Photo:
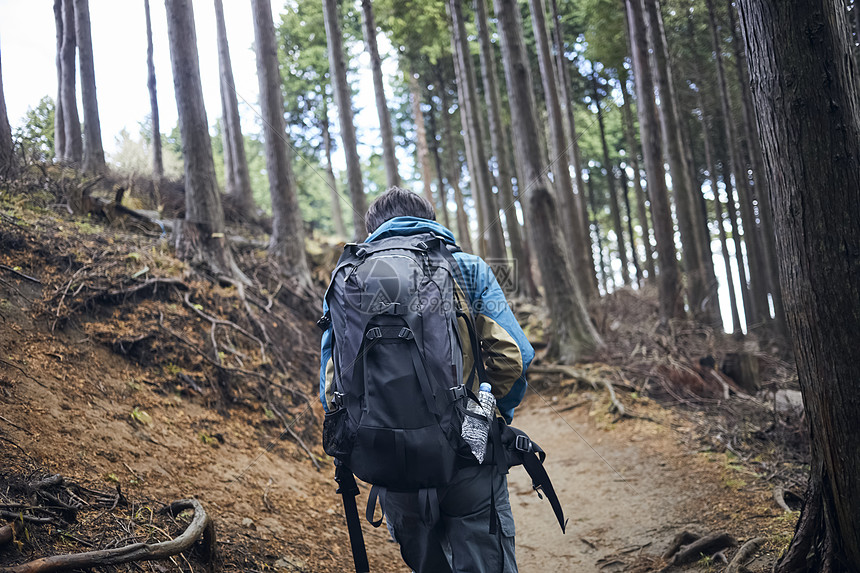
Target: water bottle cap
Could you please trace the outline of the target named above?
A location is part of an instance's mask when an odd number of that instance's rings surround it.
[[[479,390],[485,392],[491,392],[492,389],[490,384],[485,382],[480,384]]]

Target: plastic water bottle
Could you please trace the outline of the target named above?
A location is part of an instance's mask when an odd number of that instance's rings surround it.
[[[482,463],[485,455],[490,425],[495,416],[495,399],[492,393],[490,384],[482,383],[479,388],[478,399],[478,404],[471,400],[467,401],[467,410],[478,415],[484,416],[487,420],[482,420],[468,415],[464,418],[461,435],[468,445],[477,460]]]

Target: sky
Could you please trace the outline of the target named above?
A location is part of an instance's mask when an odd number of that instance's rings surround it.
[[[103,144],[108,155],[116,149],[116,136],[125,128],[136,138],[140,123],[151,112],[147,84],[146,39],[144,4],[142,0],[89,0],[94,63]],[[0,0],[0,48],[4,89],[8,113],[13,129],[21,124],[24,114],[46,95],[56,100],[57,89],[56,66],[56,39],[52,0]],[[244,133],[255,134],[260,132],[257,79],[251,4],[249,0],[223,0],[225,19],[235,82]],[[213,126],[221,112],[214,2],[205,0],[196,0],[194,7],[201,80],[209,123]],[[159,110],[162,132],[169,133],[177,122],[164,1],[150,0]],[[366,143],[376,143],[378,130],[368,56],[356,54],[358,92],[353,103],[358,112],[354,120]],[[383,71],[387,76],[396,73],[396,63],[392,57],[384,61]],[[273,0],[272,5],[275,23],[284,9],[283,1]],[[390,43],[380,34],[380,50],[383,55],[390,51]],[[337,170],[346,164],[341,152],[332,160]],[[359,151],[363,158],[369,156],[374,148],[361,144]],[[409,169],[405,153],[400,162]]]

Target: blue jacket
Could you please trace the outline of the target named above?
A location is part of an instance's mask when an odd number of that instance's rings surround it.
[[[482,341],[482,350],[488,378],[492,386],[499,411],[510,424],[516,407],[522,400],[527,387],[526,371],[534,357],[534,351],[508,305],[506,298],[489,265],[478,256],[457,251],[453,256],[458,263],[465,285],[459,285],[472,310],[477,332]],[[405,236],[430,232],[442,237],[451,244],[455,244],[453,232],[437,222],[415,217],[397,217],[383,223],[365,242],[369,242],[393,236]],[[320,399],[327,412],[331,399],[333,372],[332,369],[331,327],[321,336]],[[473,362],[472,348],[464,348],[464,371],[469,372]],[[462,331],[461,340],[469,341],[468,334]],[[323,311],[327,312],[327,303],[323,301]],[[460,329],[465,331],[465,321]]]

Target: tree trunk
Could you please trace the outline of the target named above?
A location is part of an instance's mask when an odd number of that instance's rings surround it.
[[[485,0],[475,0],[475,18],[478,29],[482,75],[492,150],[496,165],[499,194],[505,216],[506,225],[516,272],[518,293],[527,298],[534,298],[537,293],[531,290],[532,281],[525,257],[520,225],[517,218],[515,200],[513,192],[511,166],[501,118],[501,108],[495,54],[490,38]]]
[[[474,182],[473,195],[478,206],[480,216],[479,235],[486,243],[488,257],[507,267],[507,252],[500,212],[489,179],[489,167],[485,150],[480,108],[477,96],[475,75],[460,0],[448,0],[448,6],[452,22],[452,47],[457,64],[458,80],[462,95],[460,103],[461,114],[465,114],[468,130],[464,130],[473,160],[469,165],[470,175]]]
[[[227,118],[227,114],[226,90],[223,79],[220,82],[221,108],[222,114],[219,127],[221,132],[223,160],[224,160],[224,192],[225,196],[235,196],[236,191],[235,182],[233,175],[235,171],[234,162],[230,141],[229,128]]]
[[[659,268],[659,310],[661,322],[665,322],[682,314],[683,308],[680,293],[679,273],[674,244],[674,233],[662,157],[662,150],[653,85],[648,58],[648,50],[642,6],[640,0],[624,0],[628,21],[628,30],[637,95],[640,136],[643,152]]]
[[[700,227],[696,225],[698,207],[693,198],[693,189],[683,151],[685,147],[680,129],[677,99],[673,83],[671,64],[668,57],[668,49],[661,22],[657,0],[644,0],[646,25],[652,50],[653,69],[660,95],[660,114],[664,145],[664,151],[670,167],[673,193],[682,245],[682,257],[688,281],[687,293],[689,306],[694,316],[711,324],[718,319],[709,315],[706,303],[708,297],[700,236]]]
[[[725,76],[722,55],[722,45],[718,36],[713,0],[706,0],[712,44],[714,50],[723,121],[728,152],[728,173],[733,174],[737,190],[743,229],[743,238],[747,248],[746,252],[749,263],[749,297],[744,298],[750,312],[745,316],[749,331],[769,324],[770,318],[766,284],[767,274],[761,253],[761,248],[748,188],[748,179],[745,173],[741,173],[742,163],[737,143],[734,122],[730,107],[730,99]]]
[[[645,263],[649,281],[655,278],[654,250],[650,238],[650,229],[647,215],[646,196],[641,184],[641,174],[638,156],[639,151],[634,134],[634,127],[631,109],[631,97],[628,90],[626,73],[620,79],[622,99],[622,111],[625,140],[628,150],[628,155],[631,167],[634,172],[633,182],[637,204],[637,217],[640,223],[642,238],[645,249]]]
[[[635,275],[635,280],[638,287],[641,288],[643,284],[643,279],[640,265],[639,265],[632,220],[632,216],[629,199],[629,186],[626,168],[619,166],[621,195],[623,202],[627,219],[627,229],[630,240],[630,244],[632,256],[631,260],[634,267]]]
[[[787,337],[787,329],[782,296],[779,280],[772,209],[770,202],[768,189],[770,184],[765,171],[758,131],[755,124],[755,117],[743,41],[737,32],[732,1],[728,0],[729,25],[731,29],[739,84],[741,88],[743,119],[745,134],[750,150],[750,158],[752,162],[755,195],[758,200],[761,225],[762,253],[765,260],[769,290],[774,307],[775,324],[778,336]],[[854,10],[856,15],[860,5],[855,3]]]
[[[700,120],[703,136],[706,164],[714,197],[715,213],[724,264],[729,295],[732,320],[732,333],[741,333],[739,312],[731,265],[731,260],[727,245],[727,238],[725,230],[722,203],[720,197],[710,133],[710,122],[702,101],[701,92],[697,92],[699,107],[702,113]],[[726,190],[731,191],[731,182],[725,181]]]
[[[777,572],[860,571],[860,454],[860,442],[856,438],[860,404],[857,398],[857,349],[860,345],[860,171],[860,103],[856,89],[857,76],[848,41],[846,16],[842,4],[810,0],[786,3],[779,0],[740,0],[740,18],[751,67],[753,94],[774,212],[780,277],[812,444],[812,460],[809,487],[792,544],[775,567]]]
[[[14,155],[11,128],[8,118],[2,79],[2,63],[0,63],[0,176],[4,176],[10,173],[14,162]]]
[[[609,292],[609,282],[612,280],[608,276],[607,270],[608,266],[604,253],[603,244],[600,232],[600,228],[597,217],[597,211],[595,197],[593,173],[589,173],[589,177],[587,183],[588,194],[591,210],[594,214],[594,218],[592,222],[596,239],[596,243],[598,248],[599,261],[599,272],[600,284],[605,294]],[[612,285],[614,287],[614,281]]]
[[[236,93],[225,23],[222,0],[215,0],[215,6],[219,63],[221,95],[224,109],[223,127],[226,137],[225,157],[230,154],[232,166],[225,174],[225,180],[231,180],[228,194],[232,195],[234,207],[241,218],[248,219],[253,216],[254,202],[244,144],[238,107],[238,98]]]
[[[602,148],[603,166],[606,172],[607,188],[609,200],[610,212],[613,224],[613,229],[616,235],[618,257],[621,263],[621,279],[624,286],[629,285],[629,262],[626,245],[624,238],[623,225],[616,187],[615,175],[609,155],[608,145],[606,140],[605,127],[602,110],[600,103],[602,99],[598,93],[596,76],[592,75],[593,98],[598,110],[597,117]]]
[[[550,135],[551,159],[550,163],[554,178],[556,193],[556,202],[560,208],[559,221],[563,223],[562,228],[569,230],[566,237],[571,246],[568,250],[571,256],[574,276],[579,286],[579,290],[586,301],[595,295],[594,281],[589,275],[594,273],[593,260],[589,252],[590,244],[583,241],[587,235],[582,228],[583,217],[577,206],[568,162],[567,145],[565,138],[564,127],[558,95],[558,87],[555,70],[551,59],[546,27],[543,0],[529,0],[529,4],[544,95],[547,110]],[[527,176],[528,185],[532,185],[532,178]]]
[[[62,0],[54,0],[53,9],[55,18],[56,38],[57,50],[56,54],[57,82],[58,87],[57,96],[55,103],[54,126],[54,158],[58,161],[62,161],[65,154],[65,131],[63,110],[62,103],[62,87],[63,83],[62,64],[62,45],[64,36],[63,31],[63,4]]]
[[[445,80],[442,74],[441,67],[437,66],[437,82],[442,108],[441,112],[442,130],[445,143],[444,148],[444,154],[447,161],[447,176],[449,183],[454,190],[456,209],[457,233],[458,244],[464,251],[474,253],[469,226],[468,214],[465,210],[463,194],[460,185],[459,173],[460,173],[458,156],[455,144],[455,138],[450,121],[448,93]]]
[[[211,145],[199,71],[196,34],[191,0],[165,0],[171,60],[184,159],[186,216],[176,239],[177,256],[208,268],[216,275],[239,278],[245,278],[236,266],[231,252],[226,242],[223,212],[220,198],[215,185],[215,175]]]
[[[576,211],[580,214],[582,223],[579,227],[581,234],[580,242],[586,246],[590,255],[591,269],[595,269],[595,264],[589,230],[589,220],[585,197],[585,186],[582,173],[582,164],[579,143],[579,134],[576,127],[574,112],[574,100],[570,92],[570,64],[565,56],[563,27],[556,0],[550,0],[551,12],[553,24],[557,74],[561,103],[567,120],[570,164],[574,170],[574,203]],[[587,274],[592,283],[590,296],[598,294],[596,273],[592,271]]]
[[[442,220],[446,228],[450,228],[450,219],[447,206],[448,196],[445,184],[444,177],[445,170],[443,166],[441,154],[439,150],[438,129],[436,121],[436,111],[432,101],[432,97],[429,98],[430,107],[428,124],[429,128],[429,138],[433,143],[432,150],[437,178],[437,190],[438,200],[433,203],[437,205],[437,218],[440,211]]]
[[[330,125],[328,113],[328,101],[324,94],[322,106],[322,118],[320,126],[322,134],[326,160],[326,170],[328,182],[330,189],[330,195],[333,221],[336,235],[340,238],[346,238],[347,236],[343,216],[340,195],[337,190],[337,181],[334,174],[332,163],[332,141],[330,131]]]
[[[323,0],[324,17],[329,56],[331,81],[339,116],[341,136],[346,159],[347,179],[353,212],[354,240],[359,241],[366,236],[365,217],[367,206],[357,146],[357,141],[353,118],[353,112],[351,100],[351,90],[347,79],[346,66],[337,0]]]
[[[153,155],[153,175],[156,182],[160,181],[164,177],[162,146],[160,130],[160,125],[157,100],[156,79],[154,64],[152,32],[150,9],[149,0],[144,0],[145,13],[147,36],[147,59],[148,79],[147,84],[149,93],[151,110],[151,131]]]
[[[578,283],[574,277],[566,255],[559,223],[556,203],[543,172],[538,134],[539,128],[531,86],[530,72],[522,35],[522,25],[516,0],[495,0],[495,13],[497,18],[507,87],[510,102],[513,132],[525,179],[530,182],[528,197],[529,231],[532,238],[531,244],[538,260],[548,308],[552,319],[552,341],[549,354],[557,356],[563,362],[572,363],[590,354],[603,344],[588,316]]]
[[[62,69],[63,78],[61,91],[61,95],[65,133],[64,138],[64,161],[74,165],[80,164],[83,156],[83,147],[80,120],[77,107],[76,72],[76,57],[77,41],[76,36],[74,0],[62,0],[63,18]]]
[[[421,90],[417,80],[412,72],[407,72],[406,75],[411,97],[411,104],[416,130],[416,142],[415,140],[417,160],[421,171],[424,196],[431,204],[436,205],[432,190],[432,183],[433,175],[431,167],[427,142],[427,134],[425,125],[424,116],[421,106],[422,98]],[[369,0],[363,0],[364,3]]]
[[[395,145],[390,114],[384,91],[384,85],[381,64],[381,58],[378,50],[376,25],[371,0],[360,0],[364,17],[363,22],[363,30],[365,42],[370,58],[376,105],[380,126],[384,162],[388,187],[400,186],[401,182],[398,170],[398,164],[395,153]]]
[[[259,86],[261,113],[265,126],[264,131],[266,162],[273,216],[272,229],[268,250],[270,256],[286,275],[297,280],[300,285],[311,285],[310,273],[305,253],[304,231],[286,132],[282,86],[270,0],[252,0],[256,52],[257,72]]]
[[[105,171],[106,167],[101,135],[99,114],[96,90],[89,9],[89,0],[74,0],[75,16],[83,109],[84,145],[82,171],[89,173],[101,173]]]

